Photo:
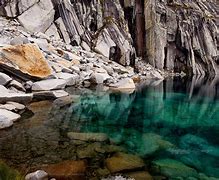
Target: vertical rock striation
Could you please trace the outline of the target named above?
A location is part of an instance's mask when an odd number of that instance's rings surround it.
[[[209,1],[201,0],[186,1],[180,0],[164,0],[160,1],[156,0],[145,0],[144,8],[145,10],[145,17],[146,49],[148,61],[156,68],[177,71],[183,71],[189,74],[219,74],[218,47],[219,43],[218,34],[218,6],[215,0],[207,0]]]
[[[219,41],[218,22],[219,7],[216,0],[48,0],[44,1],[36,0],[2,0],[0,3],[0,15],[12,18],[16,18],[25,28],[31,32],[42,32],[49,36],[57,38],[62,38],[67,44],[78,45],[82,46],[86,50],[93,50],[123,65],[135,65],[135,55],[145,60],[155,67],[164,70],[179,72],[183,71],[188,74],[213,74],[211,75],[219,74],[219,59],[218,54]]]
[[[124,13],[119,0],[90,0],[92,1],[74,0],[69,1],[67,0],[53,0],[54,3],[57,10],[57,16],[61,17],[64,23],[70,37],[72,44],[76,45],[80,45],[85,48],[89,48],[95,51],[100,53],[109,58],[124,65],[130,65],[134,58],[135,51],[132,45],[132,41],[127,24],[124,17]]]

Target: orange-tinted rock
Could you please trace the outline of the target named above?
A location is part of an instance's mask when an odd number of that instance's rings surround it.
[[[153,177],[146,171],[136,171],[138,172],[133,172],[125,174],[127,175],[127,176],[136,180],[153,180]]]
[[[21,44],[23,45],[7,46],[6,46],[0,49],[0,54],[1,52],[0,59],[0,63],[13,69],[18,70],[23,73],[29,75],[33,77],[42,78],[44,78],[48,76],[52,73],[51,69],[43,55],[36,44]]]
[[[116,153],[114,156],[106,159],[106,166],[112,174],[113,173],[124,172],[131,171],[139,169],[142,169],[145,165],[144,166],[144,161],[139,157],[135,155],[122,153]]]
[[[134,82],[135,83],[139,83],[141,80],[140,76],[138,75],[136,75],[132,77],[132,79]]]
[[[85,161],[73,161],[69,160],[57,164],[53,164],[48,166],[42,169],[45,170],[49,175],[49,177],[54,178],[57,180],[69,180],[67,179],[76,180],[82,180],[86,178],[84,177],[86,169],[86,165]]]

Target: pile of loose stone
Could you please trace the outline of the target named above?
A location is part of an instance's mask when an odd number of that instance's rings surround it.
[[[68,94],[64,89],[69,86],[82,87],[88,88],[93,85],[101,85],[119,91],[135,90],[135,83],[146,78],[159,79],[163,79],[163,75],[148,64],[144,70],[137,73],[134,72],[134,68],[130,67],[125,67],[97,53],[84,50],[80,47],[64,43],[61,39],[54,39],[52,36],[50,37],[43,33],[28,33],[16,20],[10,21],[0,16],[0,105],[0,129],[11,126],[13,122],[20,118],[19,112],[25,108],[25,105],[33,100],[52,99],[68,96]]]

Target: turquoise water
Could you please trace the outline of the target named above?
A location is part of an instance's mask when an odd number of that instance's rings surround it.
[[[181,81],[177,82],[181,88],[177,89],[177,85],[167,88],[170,82],[166,81],[157,86],[147,86],[131,94],[114,93],[92,94],[84,95],[79,103],[72,106],[72,114],[71,118],[72,127],[81,127],[79,131],[88,132],[100,132],[107,133],[113,141],[125,147],[129,152],[136,153],[145,158],[149,158],[158,159],[164,157],[178,160],[210,176],[219,177],[219,91],[217,85],[213,86],[213,91],[207,84],[196,87],[188,87]],[[194,88],[192,93],[190,88]]]
[[[33,117],[27,117],[22,120],[14,127],[4,132],[0,132],[0,153],[1,157],[13,165],[20,166],[21,162],[37,165],[41,163],[49,163],[56,162],[66,159],[73,158],[74,153],[68,154],[70,150],[74,152],[65,134],[69,132],[85,132],[106,133],[109,137],[111,143],[122,147],[126,149],[128,153],[137,155],[143,159],[147,165],[150,172],[154,175],[160,174],[166,177],[180,176],[186,179],[191,176],[198,179],[202,176],[219,178],[219,84],[217,79],[195,79],[172,79],[161,82],[147,82],[139,87],[138,90],[130,94],[98,90],[69,90],[70,93],[80,95],[80,98],[72,104],[62,107],[56,103],[49,104],[47,108],[40,109]],[[168,169],[171,165],[174,166],[174,171],[183,170],[176,175]],[[200,176],[194,175],[190,172],[191,168],[198,172]],[[48,112],[48,116],[42,116],[44,111]],[[159,172],[152,167],[159,166]],[[13,144],[6,144],[12,140]],[[189,169],[184,171],[185,167]],[[65,148],[61,147],[65,144]]]

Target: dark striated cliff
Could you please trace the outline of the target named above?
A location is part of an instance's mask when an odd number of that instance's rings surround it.
[[[145,11],[146,52],[148,61],[157,68],[178,71],[184,71],[191,74],[218,74],[219,61],[218,56],[218,47],[219,43],[218,34],[218,14],[219,10],[215,0],[211,0],[207,1],[203,0],[175,0],[161,1],[147,0],[144,5]]]
[[[219,45],[218,18],[219,6],[216,0],[120,0],[52,0],[53,6],[51,9],[50,0],[45,2],[34,0],[29,1],[23,0],[12,0],[8,2],[2,0],[0,13],[5,16],[16,18],[23,24],[25,28],[31,31],[42,31],[49,35],[53,34],[60,36],[68,43],[81,46],[87,50],[92,50],[100,53],[107,57],[124,65],[134,65],[136,56],[162,70],[178,72],[184,71],[188,74],[210,74],[212,75],[219,74],[219,64],[218,49]],[[32,19],[28,19],[28,11],[36,11],[42,7],[42,20],[35,23],[43,22],[39,28],[32,24],[28,24]],[[36,8],[36,3],[39,7]]]

